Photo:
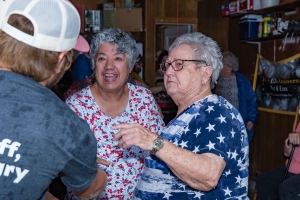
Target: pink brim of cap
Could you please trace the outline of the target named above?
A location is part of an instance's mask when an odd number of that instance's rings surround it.
[[[89,52],[90,48],[88,43],[85,39],[85,38],[80,35],[79,34],[77,41],[77,42],[74,48],[72,49],[82,52]]]

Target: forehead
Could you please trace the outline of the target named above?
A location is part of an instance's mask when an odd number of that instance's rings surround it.
[[[182,44],[170,51],[168,58],[170,61],[170,59],[174,60],[175,59],[192,59],[194,55],[193,54],[192,49],[189,45],[183,44]]]
[[[100,44],[98,48],[98,52],[101,51],[109,51],[116,52],[117,50],[117,46],[116,44],[106,43],[102,43],[104,44]]]

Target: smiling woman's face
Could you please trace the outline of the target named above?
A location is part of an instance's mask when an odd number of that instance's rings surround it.
[[[115,92],[123,89],[128,78],[129,74],[131,71],[129,64],[128,59],[126,55],[122,53],[118,53],[116,50],[116,45],[108,43],[103,43],[99,48],[95,57],[95,74],[97,82],[101,90],[103,90],[106,92]]]

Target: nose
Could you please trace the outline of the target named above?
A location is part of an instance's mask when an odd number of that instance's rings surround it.
[[[114,69],[115,67],[113,59],[107,59],[107,60],[104,67],[106,69]]]
[[[169,65],[165,72],[166,77],[167,76],[173,73],[174,71],[171,65]]]

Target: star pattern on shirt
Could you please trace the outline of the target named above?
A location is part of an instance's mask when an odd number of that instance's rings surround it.
[[[186,126],[183,131],[186,133],[189,131],[189,128],[190,127]]]
[[[231,174],[230,168],[228,171],[225,171],[225,176],[227,176]]]
[[[208,106],[208,109],[206,111],[209,113],[214,110],[214,108],[213,110],[214,106]]]
[[[220,132],[220,136],[218,137],[216,138],[218,138],[220,143],[224,143],[225,136],[224,138]]]
[[[194,198],[196,198],[201,199],[201,195],[202,196],[205,194],[200,191],[199,192],[195,192],[195,194]]]
[[[229,190],[228,186],[225,190],[223,190],[225,193],[225,197],[226,195],[231,196],[231,192],[233,191]]]
[[[233,120],[234,119],[236,118],[234,113],[230,113],[230,114]]]
[[[226,120],[224,119],[227,119],[220,114],[220,117],[217,118],[220,120],[220,123],[224,123],[222,122],[226,123]]]
[[[195,146],[195,149],[191,152],[198,153],[199,151],[200,144],[199,146]]]
[[[163,200],[165,198],[169,200],[169,197],[174,196],[168,192],[165,192],[164,195]]]
[[[215,147],[215,143],[212,143],[210,140],[208,145],[205,145],[210,149],[208,150],[215,149],[214,145]]]
[[[208,127],[205,129],[208,129],[210,133],[211,130],[214,130],[215,132],[214,126],[216,126],[209,123]]]
[[[194,134],[196,135],[197,138],[200,133],[201,135],[201,126],[199,130],[198,128]]]
[[[180,147],[183,148],[187,147],[187,143],[189,142],[185,141],[187,142],[181,141],[182,142],[178,145],[182,146]]]
[[[230,148],[228,152],[225,153],[227,153],[227,157],[230,158],[231,157],[231,153],[232,153],[230,150]]]
[[[242,162],[243,163],[241,158],[240,158],[236,161],[238,162],[237,166],[241,166]]]
[[[238,175],[239,176],[235,177],[237,181],[235,182],[238,183],[240,186],[242,179],[242,178]]]
[[[179,184],[179,188],[182,188],[184,190],[186,186],[187,185],[181,184]]]
[[[236,160],[236,158],[238,155],[236,151],[235,149],[235,151],[231,153],[231,158],[235,160]]]
[[[172,143],[177,146],[178,146],[178,139],[174,139],[176,140]]]
[[[236,132],[232,129],[230,132],[232,137],[233,138]]]

